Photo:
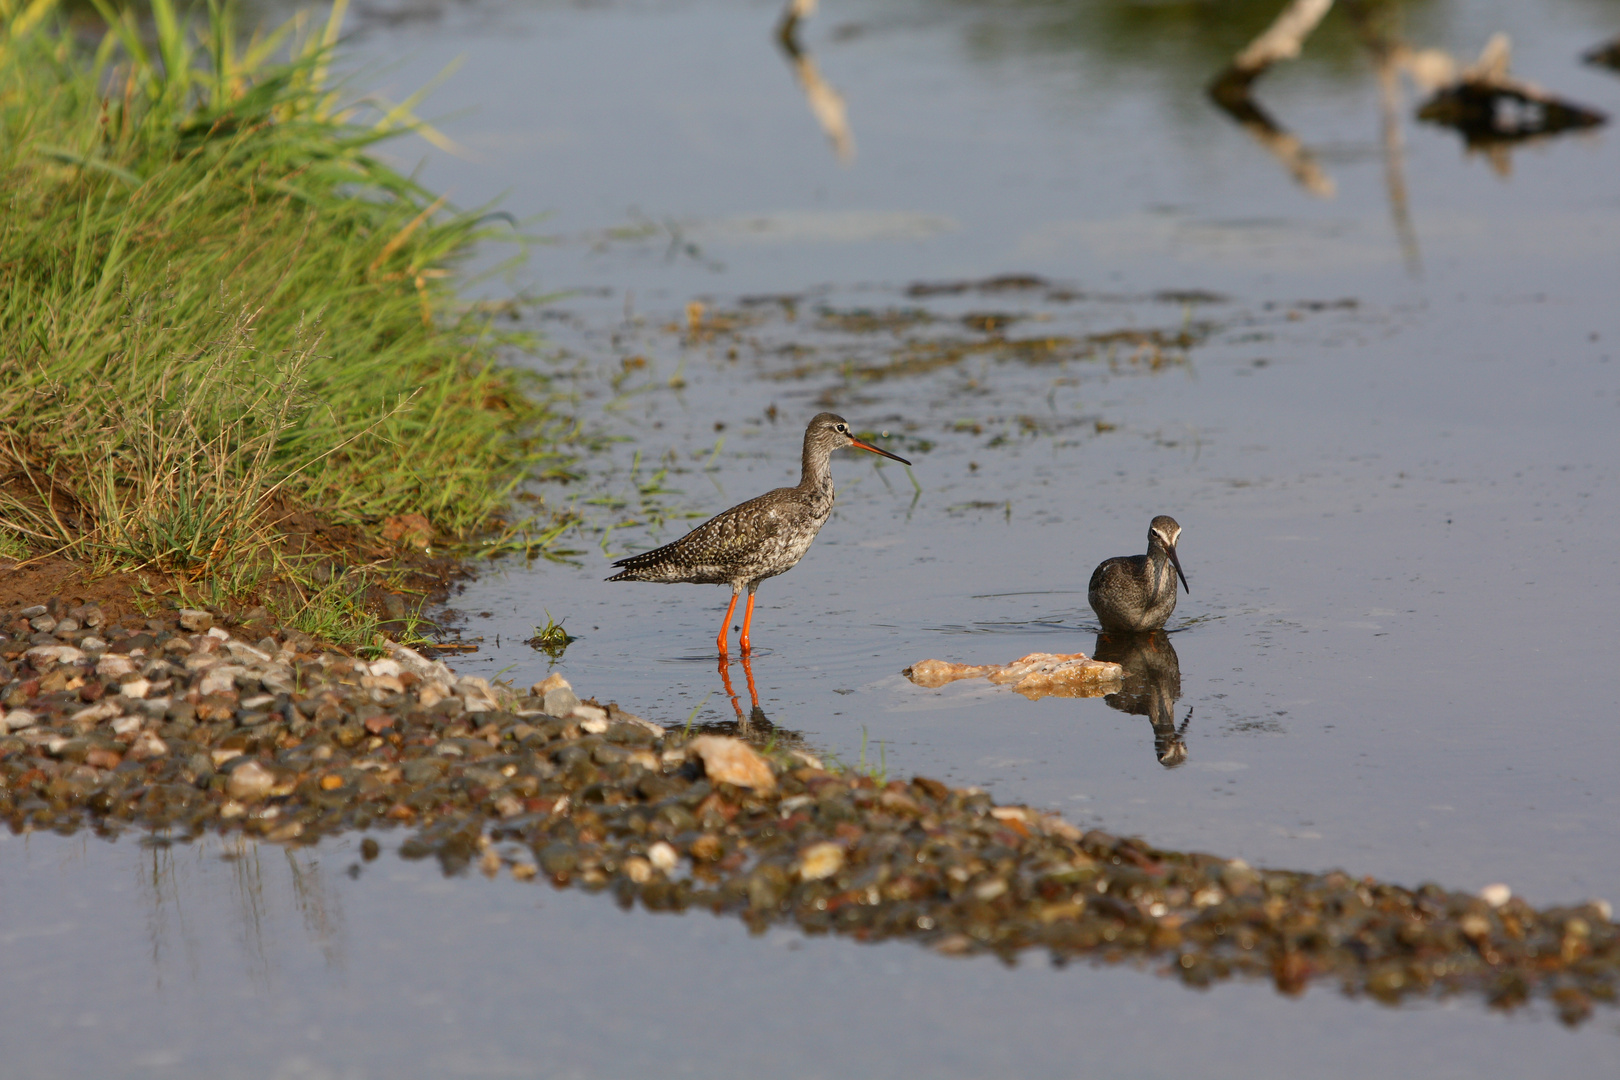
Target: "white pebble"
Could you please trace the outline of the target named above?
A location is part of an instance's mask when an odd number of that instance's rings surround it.
[[[25,729],[32,727],[38,722],[38,717],[33,712],[23,709],[16,709],[0,716],[0,733]]]
[[[1500,883],[1495,883],[1486,886],[1480,890],[1479,896],[1493,907],[1500,907],[1506,904],[1512,897],[1512,891],[1508,885]]]
[[[233,798],[243,802],[255,801],[268,795],[275,782],[274,774],[256,761],[250,761],[233,770],[227,783],[227,792]]]
[[[833,875],[843,868],[845,861],[845,854],[842,846],[832,842],[820,842],[810,846],[803,854],[798,868],[801,879],[808,881],[824,879]]]
[[[653,867],[667,874],[678,865],[679,857],[673,846],[664,841],[658,841],[649,848],[648,859]]]
[[[115,700],[105,700],[73,713],[72,720],[76,725],[95,724],[122,715],[123,709]]]

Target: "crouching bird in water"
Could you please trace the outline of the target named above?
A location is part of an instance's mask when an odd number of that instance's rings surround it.
[[[676,542],[614,562],[621,572],[605,580],[731,585],[732,598],[718,636],[719,652],[727,655],[728,630],[738,597],[746,588],[748,595],[739,643],[744,655],[751,651],[750,633],[755,591],[761,581],[788,571],[800,560],[829,516],[835,499],[829,459],[835,450],[853,446],[909,465],[910,461],[854,437],[845,418],[823,411],[809,422],[804,437],[801,479],[797,486],[776,489],[718,514]]]
[[[1111,557],[1096,567],[1088,585],[1088,599],[1105,632],[1139,633],[1161,629],[1176,607],[1176,582],[1179,575],[1183,587],[1191,592],[1175,551],[1181,528],[1171,516],[1159,515],[1151,520],[1146,555]]]

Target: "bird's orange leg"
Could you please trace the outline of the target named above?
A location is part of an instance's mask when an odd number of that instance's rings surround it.
[[[728,635],[731,619],[734,612],[738,594],[734,592],[729,605],[726,616],[719,633],[717,643],[719,652],[722,657],[728,655]],[[744,635],[744,648],[746,651],[746,624],[745,622]]]
[[[751,590],[748,595],[743,623],[739,641],[742,651],[745,656],[751,651],[750,633],[751,621],[755,597]]]

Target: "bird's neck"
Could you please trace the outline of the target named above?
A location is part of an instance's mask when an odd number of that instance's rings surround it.
[[[1170,563],[1168,549],[1158,542],[1150,543],[1147,555],[1148,563],[1155,591],[1162,589],[1166,575],[1170,575],[1173,592],[1174,571]]]
[[[833,496],[833,485],[830,469],[830,451],[817,446],[807,437],[802,455],[801,466],[801,479],[798,486],[800,490],[812,496],[826,497],[829,501]]]

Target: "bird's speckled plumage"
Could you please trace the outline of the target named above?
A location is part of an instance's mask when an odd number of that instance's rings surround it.
[[[1175,551],[1181,529],[1177,522],[1167,515],[1158,515],[1150,523],[1148,552],[1144,555],[1122,556],[1106,559],[1095,570],[1088,585],[1088,600],[1106,632],[1144,632],[1161,629],[1176,607],[1176,586],[1178,574],[1184,588],[1191,592]]]
[[[800,483],[793,487],[779,488],[725,510],[673,543],[614,562],[622,571],[606,580],[731,585],[734,599],[746,588],[750,606],[759,582],[789,570],[803,557],[817,533],[829,518],[835,500],[830,469],[830,455],[839,448],[853,446],[910,464],[904,459],[854,438],[845,419],[826,411],[812,418],[805,432]],[[720,639],[721,651],[725,652],[723,626]],[[744,650],[748,649],[745,621]]]

